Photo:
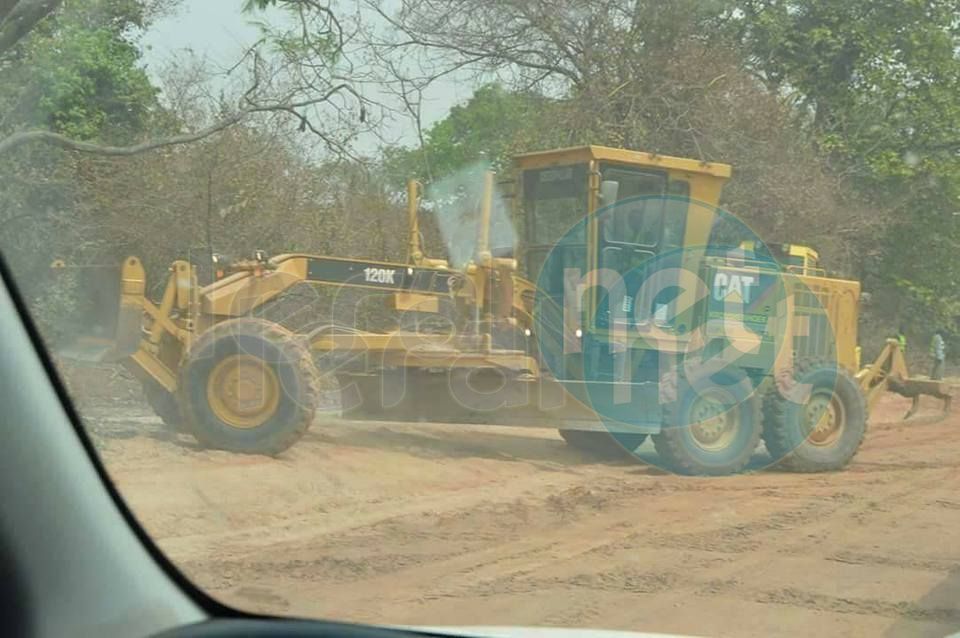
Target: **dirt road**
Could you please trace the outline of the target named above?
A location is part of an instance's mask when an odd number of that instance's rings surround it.
[[[197,449],[190,437],[170,435],[144,410],[102,410],[90,419],[106,463],[144,525],[188,576],[225,602],[253,610],[385,623],[423,624],[576,626],[721,636],[818,635],[944,635],[960,627],[960,414],[938,424],[903,424],[897,420],[908,404],[891,396],[874,416],[864,449],[847,472],[824,475],[797,475],[765,471],[724,479],[694,479],[665,475],[645,465],[598,463],[566,447],[554,431],[318,421],[304,440],[281,458],[247,457]]]

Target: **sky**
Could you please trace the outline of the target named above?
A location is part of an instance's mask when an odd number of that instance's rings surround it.
[[[188,50],[225,70],[238,60],[242,52],[257,40],[260,32],[251,24],[252,16],[241,13],[242,0],[183,0],[175,13],[153,24],[144,35],[142,42],[145,46],[145,60],[148,70],[155,73],[167,65],[173,58]],[[445,117],[451,107],[468,99],[472,93],[474,86],[466,77],[453,76],[447,80],[435,83],[425,96],[422,118],[425,127]],[[411,122],[391,122],[384,131],[384,137],[397,140],[406,145],[416,145],[417,136]],[[358,140],[358,150],[363,153],[375,151],[379,141],[371,135]],[[275,9],[263,13],[257,18],[271,21],[284,19],[283,12]]]

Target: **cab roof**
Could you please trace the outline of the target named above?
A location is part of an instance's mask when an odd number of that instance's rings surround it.
[[[733,169],[727,164],[689,159],[596,145],[581,146],[525,153],[514,156],[514,161],[520,169],[526,169],[585,162],[593,160],[639,166],[645,166],[707,175],[720,178],[729,178]]]

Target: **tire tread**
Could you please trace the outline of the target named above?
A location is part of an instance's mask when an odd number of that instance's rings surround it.
[[[847,466],[861,445],[865,436],[869,414],[867,410],[865,398],[851,375],[831,361],[819,358],[801,360],[796,367],[793,375],[795,379],[801,378],[819,367],[831,367],[848,382],[857,388],[858,409],[864,416],[864,424],[854,447],[854,454],[844,458],[839,458],[832,462],[816,461],[804,458],[797,451],[790,441],[788,426],[786,422],[787,414],[786,406],[788,399],[782,396],[775,384],[764,393],[763,406],[763,439],[768,451],[774,459],[778,459],[774,465],[780,469],[798,473],[814,473],[840,470]]]
[[[187,426],[190,432],[203,446],[233,452],[272,455],[279,454],[293,446],[308,430],[314,419],[318,390],[317,372],[309,350],[298,336],[278,324],[262,319],[246,317],[220,323],[206,331],[194,342],[181,371],[180,401]],[[189,378],[192,367],[198,360],[194,355],[211,348],[216,341],[228,335],[237,333],[250,334],[260,337],[276,346],[283,354],[286,361],[296,361],[304,395],[296,402],[296,413],[292,423],[258,439],[253,447],[248,442],[231,441],[216,435],[219,425],[205,423],[205,415],[198,413],[196,407],[186,394],[184,380]]]

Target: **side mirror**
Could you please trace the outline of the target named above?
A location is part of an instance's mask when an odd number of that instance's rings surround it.
[[[618,197],[619,182],[611,180],[604,180],[600,186],[600,202],[601,206],[604,206],[612,204],[616,202]]]

